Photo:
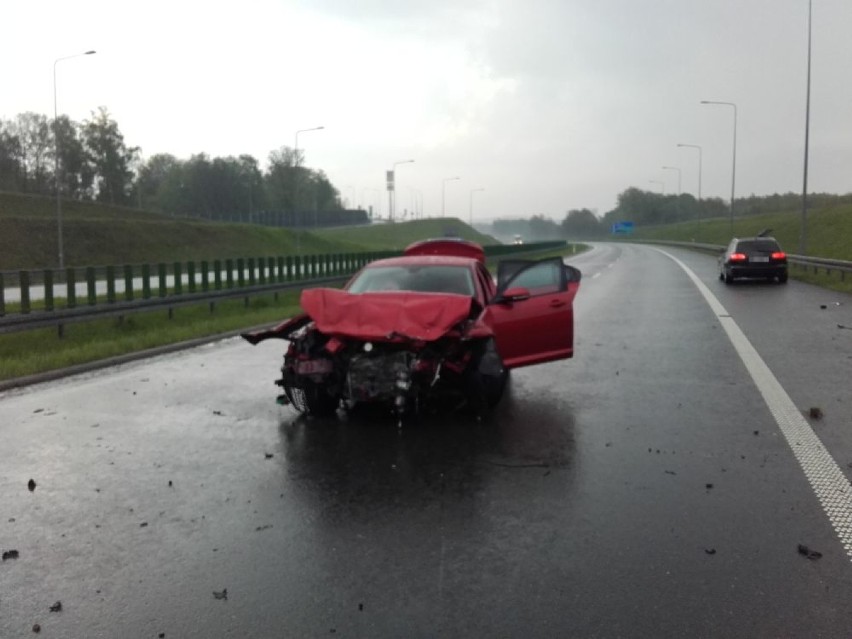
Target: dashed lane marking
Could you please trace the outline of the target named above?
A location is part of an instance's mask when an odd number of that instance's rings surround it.
[[[852,560],[852,487],[842,471],[779,382],[725,308],[708,288],[687,265],[666,251],[656,249],[674,261],[686,272],[715,314],[747,369],[802,469],[848,555]]]

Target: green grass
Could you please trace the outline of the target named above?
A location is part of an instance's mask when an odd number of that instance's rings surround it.
[[[414,241],[423,239],[444,237],[450,235],[457,236],[483,244],[499,244],[493,237],[479,233],[461,220],[454,218],[441,218],[437,219],[428,219],[389,224],[375,224],[370,226],[324,229],[317,230],[316,236],[330,241],[345,241],[359,245],[368,250],[375,249],[392,249],[401,250]]]
[[[807,255],[852,261],[852,205],[843,205],[809,212]],[[720,244],[727,245],[731,238],[730,218],[714,218],[706,220],[675,224],[644,229],[640,227],[636,229],[635,237],[639,239],[660,239]],[[747,236],[756,234],[764,229],[772,229],[772,234],[788,253],[798,253],[801,222],[800,211],[786,212],[739,218],[734,218],[734,236]]]
[[[56,328],[42,329],[0,336],[0,381],[85,363],[160,346],[223,333],[265,323],[272,324],[299,311],[297,290],[279,294],[277,301],[272,294],[252,298],[247,308],[241,299],[218,302],[212,314],[207,304],[175,308],[172,320],[164,310],[132,314],[119,319],[105,319],[65,325],[64,337],[58,338]]]

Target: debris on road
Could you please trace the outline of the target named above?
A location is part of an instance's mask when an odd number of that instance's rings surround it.
[[[62,605],[61,601],[58,601],[49,607],[50,612],[61,612],[63,608],[62,609]]]
[[[712,483],[706,483],[705,486],[705,488],[709,490],[710,489],[714,488],[714,484]]]
[[[664,472],[667,474],[672,475],[676,475],[676,472],[671,470],[665,470]]]
[[[823,411],[818,407],[810,407],[808,412],[808,416],[813,419],[820,420],[824,415]]]
[[[269,524],[265,525],[263,525],[256,528],[255,531],[257,532],[273,528],[273,525]]]
[[[274,454],[270,453],[265,453],[265,459],[270,459],[274,457]]]
[[[224,414],[222,411],[218,410],[214,410],[213,413],[214,415],[219,416],[224,416]]]
[[[215,599],[220,600],[227,600],[228,598],[228,594],[227,587],[220,592],[216,591],[213,591],[213,595]]]
[[[172,480],[169,480],[168,482],[168,486],[171,487],[173,487],[173,483]]]
[[[716,550],[715,548],[705,548],[705,553],[709,555],[715,555],[717,551]]]
[[[2,553],[2,561],[6,561],[8,559],[19,559],[19,550],[9,550]]]
[[[837,325],[838,329],[852,330],[852,327],[847,326],[839,324]]]
[[[818,551],[810,549],[808,546],[799,543],[797,549],[798,553],[804,556],[810,560],[816,560],[822,558],[822,553]]]
[[[30,492],[34,491],[37,485],[35,481],[31,478],[28,483],[28,488]]]
[[[754,430],[753,433],[756,436],[758,436],[760,431],[758,430]]]
[[[139,524],[140,529],[148,526],[148,522],[143,522]]]
[[[40,633],[41,629],[40,625],[36,623],[37,624],[34,624],[32,628],[32,632],[37,634]]]

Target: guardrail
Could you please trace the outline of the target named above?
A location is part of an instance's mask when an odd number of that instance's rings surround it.
[[[852,261],[849,261],[827,258],[797,255],[788,253],[787,258],[789,263],[802,268],[812,268],[814,273],[818,273],[822,267],[828,276],[833,270],[840,273],[841,280],[845,280],[845,273],[852,273]],[[630,240],[639,243],[660,244],[664,245],[687,248],[717,253],[721,253],[726,249],[725,245],[703,243],[657,240]]]
[[[60,338],[65,324],[107,317],[122,316],[137,312],[164,309],[172,316],[173,308],[209,302],[212,311],[217,301],[244,297],[247,305],[250,296],[344,281],[369,262],[386,257],[400,255],[400,251],[374,251],[361,253],[247,258],[207,261],[76,268],[65,269],[61,283],[55,270],[0,272],[0,334],[53,326],[57,326]],[[543,251],[565,245],[564,240],[521,245],[496,245],[484,247],[487,256]],[[10,302],[9,293],[15,291],[18,297]],[[17,283],[17,287],[7,286],[11,278]]]

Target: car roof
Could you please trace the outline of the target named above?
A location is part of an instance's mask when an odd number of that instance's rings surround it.
[[[478,260],[471,258],[443,255],[411,255],[381,259],[368,263],[365,268],[380,266],[404,266],[427,265],[462,266],[470,269],[476,264]]]
[[[442,238],[430,239],[415,242],[406,247],[403,254],[407,256],[424,255],[432,255],[455,256],[469,258],[473,258],[484,264],[485,260],[484,249],[478,244],[471,241],[456,237],[446,237]]]
[[[770,236],[750,236],[746,237],[737,237],[733,239],[737,241],[754,241],[758,242],[762,241],[773,242],[777,243],[777,241],[774,237]]]

